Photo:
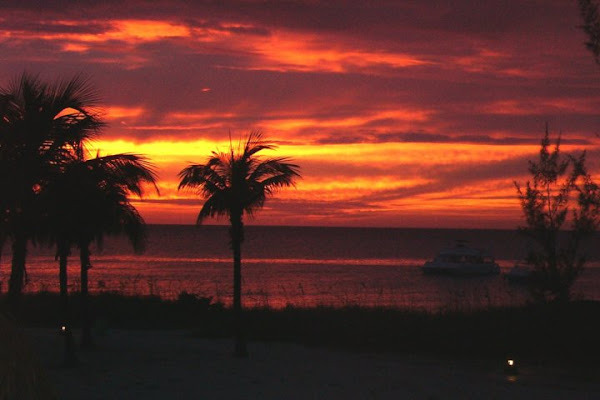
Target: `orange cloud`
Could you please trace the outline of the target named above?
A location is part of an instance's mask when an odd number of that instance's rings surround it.
[[[254,25],[231,22],[222,22],[218,25],[209,27],[193,27],[184,23],[164,20],[129,19],[93,20],[86,21],[68,20],[55,21],[49,25],[66,27],[83,28],[92,24],[102,28],[98,33],[70,32],[65,29],[57,31],[51,29],[35,31],[17,30],[1,33],[14,39],[27,40],[44,40],[61,44],[62,51],[84,53],[107,43],[118,42],[128,45],[177,39],[198,54],[230,54],[238,56],[243,55],[245,61],[238,66],[220,65],[225,68],[236,68],[252,70],[341,72],[356,71],[376,68],[401,69],[429,65],[434,63],[418,55],[395,51],[385,48],[373,49],[372,44],[355,40],[351,41],[342,35],[301,33],[282,29],[269,31],[268,35],[264,34],[260,35],[249,33],[258,28]],[[105,57],[96,61],[106,63],[115,63],[117,59]]]
[[[367,165],[374,162],[388,163],[418,163],[424,166],[431,165],[440,165],[468,163],[473,163],[478,160],[497,161],[528,154],[534,154],[538,150],[538,145],[490,145],[454,143],[437,143],[433,146],[429,143],[391,143],[375,143],[332,145],[282,145],[279,149],[279,153],[291,156],[300,160],[307,158],[317,158],[326,159],[331,158],[344,163],[359,163]]]
[[[110,120],[119,119],[133,118],[138,117],[144,113],[145,111],[143,107],[135,107],[113,106],[108,106],[104,108],[105,117]]]
[[[236,23],[223,23],[217,27],[205,28],[192,27],[178,22],[155,20],[93,20],[84,22],[71,20],[55,21],[55,25],[82,27],[93,23],[105,27],[103,31],[95,33],[54,32],[50,30],[39,32],[13,30],[7,33],[12,37],[27,40],[42,40],[63,42],[62,49],[67,52],[85,52],[91,50],[92,46],[114,41],[133,44],[173,39],[179,39],[199,53],[216,53],[243,54],[247,59],[247,64],[237,67],[247,69],[341,72],[366,69],[372,67],[383,67],[396,69],[428,65],[433,63],[417,55],[392,51],[384,48],[374,50],[368,43],[362,44],[356,41],[348,42],[341,36],[331,35],[327,36],[281,30],[272,30],[269,35],[253,35],[246,32],[257,27]],[[207,49],[206,44],[214,45]]]
[[[453,64],[458,66],[467,71],[472,72],[482,72],[496,70],[498,61],[507,57],[507,55],[500,52],[487,49],[484,48],[479,50],[476,54],[454,58]]]
[[[166,21],[146,20],[119,20],[112,23],[113,29],[100,36],[104,39],[129,41],[133,40],[146,41],[154,41],[167,38],[184,37],[189,37],[192,31],[187,26]]]
[[[378,175],[375,177],[353,177],[341,175],[328,177],[320,176],[311,176],[309,175],[297,183],[296,187],[292,190],[288,189],[278,194],[278,197],[283,199],[331,201],[348,200],[358,197],[376,193],[382,190],[391,190],[410,187],[425,184],[430,182],[430,180],[421,178],[406,178],[394,176]]]
[[[234,128],[240,128],[240,121],[252,121],[253,127],[270,133],[271,136],[280,134],[287,139],[302,131],[311,128],[315,133],[327,129],[340,129],[347,128],[354,129],[384,121],[386,126],[394,125],[395,129],[409,129],[416,124],[423,124],[430,120],[434,114],[433,110],[415,108],[409,106],[399,105],[394,109],[373,110],[365,109],[352,116],[323,116],[312,110],[280,113],[264,113],[258,116],[253,115],[253,111],[246,110],[221,112],[184,112],[178,111],[169,113],[164,117],[162,125],[144,126],[133,126],[129,129],[142,130],[193,130],[204,131],[213,130],[226,132]],[[248,127],[243,125],[242,130]],[[306,138],[302,141],[307,142]]]
[[[309,71],[345,72],[350,70],[376,66],[384,66],[392,68],[403,68],[427,65],[432,63],[414,55],[391,52],[387,50],[376,51],[360,47],[359,43],[348,44],[336,37],[324,37],[320,35],[299,34],[282,31],[274,31],[267,39],[259,38],[250,43],[250,47],[261,57],[254,62],[253,68],[260,69],[269,69],[281,71],[292,70]]]
[[[86,43],[90,44],[110,41],[137,42],[155,41],[165,39],[190,36],[191,32],[187,26],[166,21],[150,20],[127,20],[95,21],[57,21],[56,24],[78,26],[84,26],[91,23],[98,23],[106,26],[105,32],[91,33],[45,32],[34,36],[32,32],[13,32],[14,36],[26,39],[61,40],[69,43],[64,46],[71,46],[71,49]]]
[[[74,52],[81,53],[89,51],[90,47],[91,46],[83,44],[77,43],[67,43],[62,46],[63,51],[68,52]]]
[[[282,131],[296,130],[308,127],[313,127],[320,130],[326,128],[353,127],[359,127],[374,121],[385,119],[390,120],[414,122],[423,122],[428,120],[433,113],[432,111],[415,109],[403,109],[400,106],[398,110],[388,110],[382,111],[366,112],[362,115],[342,118],[322,118],[318,119],[310,118],[299,118],[291,117],[283,119],[273,119],[263,120],[260,124],[265,127],[268,131]]]

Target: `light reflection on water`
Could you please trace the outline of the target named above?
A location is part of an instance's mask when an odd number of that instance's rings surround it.
[[[244,305],[252,306],[284,307],[288,305],[305,306],[329,305],[334,306],[360,305],[365,306],[386,306],[433,310],[460,310],[502,305],[519,305],[527,301],[528,295],[524,287],[507,283],[502,276],[457,278],[453,277],[423,275],[418,266],[422,264],[423,260],[386,260],[378,259],[364,260],[248,259],[243,261],[243,275]],[[222,258],[216,259],[134,256],[101,256],[96,258],[90,273],[90,288],[91,292],[116,291],[126,294],[146,295],[150,294],[172,299],[183,291],[207,297],[227,304],[231,302],[232,285],[231,259]],[[57,290],[57,263],[51,258],[38,258],[29,265],[30,283],[28,291],[47,290]],[[589,268],[575,285],[575,293],[587,298],[600,299],[600,268]],[[77,290],[79,267],[74,258],[69,267],[71,290]],[[507,261],[501,263],[505,272],[514,262]]]
[[[333,305],[389,306],[433,310],[473,309],[495,305],[518,305],[528,300],[527,290],[522,286],[508,284],[501,275],[489,277],[457,278],[422,275],[418,267],[456,237],[469,239],[474,243],[484,243],[496,257],[505,272],[519,260],[523,252],[514,232],[500,231],[315,228],[249,227],[243,249],[243,280],[244,302],[246,306],[284,307],[289,304],[299,306]],[[232,270],[226,227],[153,226],[151,230],[146,254],[132,255],[126,240],[107,240],[103,252],[93,248],[90,286],[91,292],[118,291],[126,294],[159,295],[165,298],[176,298],[180,292],[185,291],[229,304],[231,300]],[[58,266],[50,249],[32,249],[28,259],[29,291],[58,290]],[[596,255],[575,285],[574,291],[577,296],[600,300],[600,266]],[[78,258],[75,250],[70,260],[69,273],[71,290],[78,289]],[[1,290],[5,291],[10,262],[5,250],[0,269]]]

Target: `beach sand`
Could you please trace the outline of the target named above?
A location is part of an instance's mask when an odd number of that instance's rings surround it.
[[[79,352],[80,364],[77,368],[62,368],[62,338],[52,329],[30,329],[25,330],[34,348],[38,350],[41,362],[61,399],[316,399],[596,399],[600,398],[600,380],[591,374],[576,374],[571,371],[534,366],[521,366],[519,376],[514,381],[504,374],[502,361],[435,360],[430,358],[393,354],[370,354],[303,346],[289,343],[249,342],[250,358],[238,360],[232,356],[233,340],[195,338],[187,331],[112,330],[98,339],[98,348],[88,352]]]

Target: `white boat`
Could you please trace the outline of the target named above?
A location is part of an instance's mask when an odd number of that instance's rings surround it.
[[[479,249],[468,247],[465,240],[458,240],[454,248],[445,249],[439,252],[434,259],[425,263],[422,268],[422,271],[427,274],[439,274],[463,276],[488,275],[498,274],[500,270],[499,266],[491,255]]]

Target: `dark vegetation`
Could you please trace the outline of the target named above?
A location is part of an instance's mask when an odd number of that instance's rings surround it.
[[[561,302],[569,301],[571,297],[571,288],[583,269],[587,260],[583,245],[592,238],[600,223],[600,189],[587,170],[585,151],[578,156],[565,155],[560,152],[560,135],[556,140],[554,148],[550,150],[551,144],[547,127],[542,141],[538,160],[529,162],[529,170],[532,179],[523,186],[515,182],[526,224],[519,229],[529,240],[529,250],[525,261],[533,270],[529,284],[533,298],[540,302],[556,301]]]
[[[303,308],[289,307],[282,309],[250,308],[244,311],[246,335],[251,341],[288,341],[296,343],[355,351],[395,353],[466,359],[502,359],[508,356],[533,363],[553,365],[567,363],[593,366],[600,355],[597,336],[600,326],[600,302],[586,301],[574,301],[569,303],[534,304],[516,308],[494,308],[472,312],[449,312],[433,313],[422,311],[382,308],[350,307],[335,308],[329,307]],[[234,315],[233,310],[214,303],[209,299],[182,293],[177,300],[167,301],[154,296],[134,297],[110,293],[92,295],[95,314],[94,332],[100,337],[110,333],[111,329],[188,329],[196,336],[202,338],[229,338],[233,335]],[[33,327],[55,327],[59,316],[59,295],[54,293],[25,294],[22,303],[24,311],[23,325]],[[80,327],[80,296],[74,295],[72,299],[74,328]]]

